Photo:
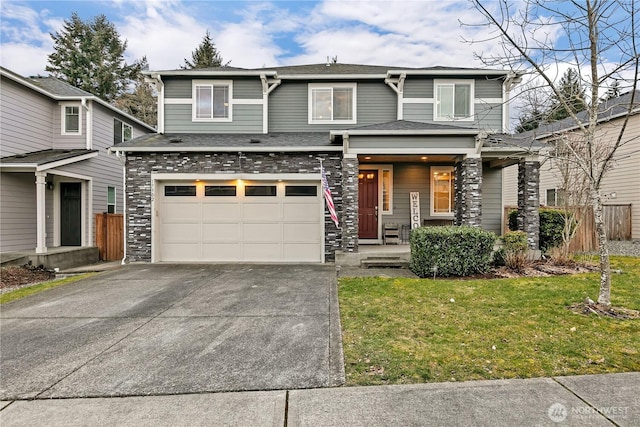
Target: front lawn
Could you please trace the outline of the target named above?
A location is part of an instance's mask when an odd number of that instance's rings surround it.
[[[577,314],[566,308],[589,297],[596,300],[599,283],[598,273],[566,276],[481,280],[453,280],[366,278],[340,278],[339,293],[347,385],[392,384],[549,376],[640,371],[640,319],[624,320]],[[623,273],[614,275],[612,285],[612,305],[640,310],[640,258],[612,257],[612,268],[621,269]]]

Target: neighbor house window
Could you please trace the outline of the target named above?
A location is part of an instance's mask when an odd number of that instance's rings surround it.
[[[434,113],[434,120],[473,120],[473,111],[474,89],[473,80],[454,81],[442,80],[435,80],[435,96],[436,94]]]
[[[132,135],[133,131],[131,125],[125,123],[118,119],[114,119],[114,143],[118,143],[125,142],[132,139]]]
[[[356,123],[356,83],[335,83],[333,84],[309,84],[309,123],[331,123],[338,124],[343,123],[347,124],[352,123]]]
[[[192,117],[193,121],[231,121],[231,105],[230,100],[232,97],[232,81],[193,81],[193,98]]]
[[[61,119],[62,123],[62,134],[81,134],[81,122],[80,105],[62,105],[62,115]]]
[[[454,204],[454,168],[449,166],[444,167],[431,167],[431,215],[436,216],[450,216],[453,214]]]
[[[107,213],[114,214],[116,211],[116,188],[114,187],[108,186],[107,189]]]
[[[546,189],[546,206],[560,206],[564,204],[565,196],[565,191],[562,189],[555,188],[551,189]]]

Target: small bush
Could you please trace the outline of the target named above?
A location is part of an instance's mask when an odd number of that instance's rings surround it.
[[[511,231],[504,234],[501,238],[503,243],[504,255],[504,262],[507,267],[516,271],[523,271],[527,264],[527,255],[528,247],[527,234],[522,231]]]
[[[550,249],[561,245],[566,213],[562,210],[541,208],[539,209],[540,221],[540,250],[544,253]],[[508,221],[509,229],[513,231],[517,231],[517,210],[511,210],[508,214]]]
[[[432,277],[436,266],[435,275],[443,277],[450,276],[466,276],[485,272],[489,269],[491,262],[491,255],[496,238],[495,234],[475,227],[468,227],[446,226],[444,227],[421,227],[412,231],[410,239],[411,254],[410,269],[420,277]]]

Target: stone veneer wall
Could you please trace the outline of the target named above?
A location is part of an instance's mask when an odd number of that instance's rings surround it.
[[[151,223],[152,219],[151,202],[151,173],[201,173],[205,174],[226,173],[270,173],[320,173],[320,163],[318,158],[322,158],[327,177],[341,225],[350,221],[340,216],[343,211],[343,176],[342,153],[241,153],[184,153],[128,153],[126,163],[126,197],[127,203],[125,215],[126,226],[127,262],[150,262],[152,242]],[[325,261],[335,261],[335,250],[342,248],[342,232],[332,221],[325,204]],[[356,161],[355,187],[357,196],[357,159]],[[355,226],[357,231],[357,197],[356,198]]]
[[[342,175],[342,194],[343,202],[342,217],[340,219],[342,230],[342,250],[345,252],[358,252],[358,229],[359,231],[358,212],[359,197],[358,192],[358,182],[359,163],[357,158],[343,158]]]
[[[540,224],[539,215],[539,175],[540,163],[537,161],[523,161],[519,161],[518,170],[518,213],[517,220],[518,230],[522,230],[527,233],[529,248],[535,250],[539,249],[539,228]]]
[[[457,225],[463,225],[481,227],[482,223],[482,193],[481,189],[482,183],[482,160],[479,158],[466,158],[456,165],[454,186],[455,196],[455,210],[456,214],[454,223]]]

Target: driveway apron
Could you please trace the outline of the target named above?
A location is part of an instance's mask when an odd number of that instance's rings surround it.
[[[151,395],[231,391],[315,388],[337,385],[344,381],[335,270],[332,265],[160,265],[131,265],[2,306],[0,336],[1,354],[0,400],[46,398]]]

